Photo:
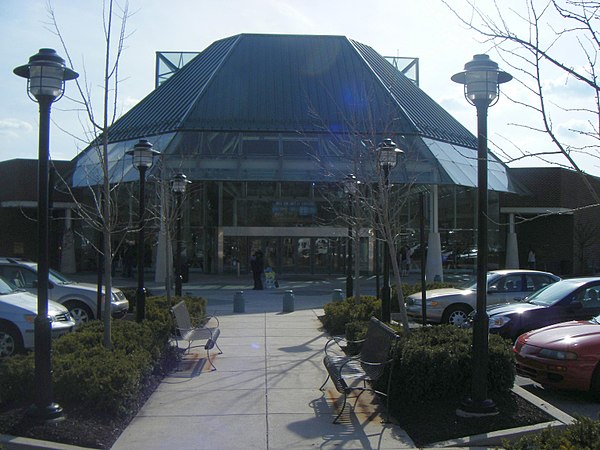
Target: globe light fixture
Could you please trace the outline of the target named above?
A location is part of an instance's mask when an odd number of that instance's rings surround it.
[[[183,195],[186,191],[187,185],[191,183],[183,173],[177,173],[171,180],[171,187],[172,191],[175,195],[176,205],[175,204],[176,224],[176,257],[175,268],[176,272],[175,277],[175,296],[182,296],[182,283],[183,279],[182,275],[181,252],[182,252],[181,233],[181,229],[182,213],[181,208]]]
[[[481,54],[474,56],[472,61],[465,64],[465,70],[452,76],[451,80],[464,85],[464,90],[467,101],[476,107],[477,113],[478,145],[478,164],[477,169],[478,177],[478,203],[477,260],[477,281],[476,310],[473,322],[473,349],[472,353],[473,365],[471,395],[464,400],[457,413],[468,417],[473,416],[492,415],[498,413],[495,403],[487,396],[488,357],[489,349],[488,330],[489,318],[486,311],[487,301],[488,232],[488,179],[487,114],[488,108],[497,102],[499,97],[499,85],[512,79],[511,75],[498,69],[498,64],[491,60],[488,55]]]
[[[44,421],[54,420],[62,417],[62,407],[52,401],[53,393],[51,375],[52,370],[51,355],[51,323],[48,317],[49,255],[48,245],[49,237],[49,149],[51,104],[64,96],[65,81],[77,78],[79,74],[66,67],[65,62],[53,49],[41,48],[38,53],[30,57],[28,64],[17,67],[12,71],[17,75],[27,79],[27,91],[30,98],[39,104],[39,142],[38,165],[38,197],[37,206],[38,234],[37,315],[34,320],[35,382],[35,404],[27,411],[31,417]]]
[[[136,293],[136,322],[142,322],[145,318],[145,311],[146,293],[144,285],[144,260],[145,246],[144,239],[145,217],[145,183],[146,171],[153,166],[154,157],[161,154],[152,148],[152,144],[145,139],[141,139],[134,146],[132,150],[127,151],[126,154],[132,156],[132,164],[139,172],[139,210],[138,217],[139,221],[137,255],[137,269],[138,285]]]

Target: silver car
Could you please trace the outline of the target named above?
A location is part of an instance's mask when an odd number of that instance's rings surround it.
[[[37,297],[27,292],[17,289],[8,282],[0,278],[0,358],[14,355],[34,347],[34,320],[37,314]],[[53,338],[72,331],[75,326],[75,322],[65,307],[49,300],[48,305],[48,314],[51,324],[51,334]]]
[[[551,273],[531,270],[498,270],[487,272],[487,306],[521,301],[526,297],[545,286],[560,280],[557,276]],[[461,326],[465,323],[469,314],[476,306],[477,287],[476,283],[470,282],[466,286],[455,288],[434,289],[426,291],[426,314],[427,322],[450,324]],[[418,320],[422,320],[422,307],[421,292],[408,296],[406,304],[408,317]]]
[[[65,306],[70,312],[77,323],[86,322],[97,318],[97,286],[92,284],[74,282],[59,272],[49,269],[49,284],[48,295],[49,299]],[[37,264],[29,261],[10,258],[0,258],[0,275],[18,288],[24,289],[33,294],[37,294]],[[111,315],[116,318],[124,317],[129,308],[129,303],[121,290],[113,288],[111,296]]]

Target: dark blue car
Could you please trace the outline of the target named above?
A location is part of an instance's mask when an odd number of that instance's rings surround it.
[[[595,277],[577,278],[563,280],[545,287],[528,297],[524,302],[496,306],[488,309],[490,332],[498,334],[513,341],[520,335],[528,331],[561,322],[573,320],[586,320],[600,314],[600,278]]]

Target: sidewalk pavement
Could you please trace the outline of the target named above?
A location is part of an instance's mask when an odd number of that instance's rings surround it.
[[[221,333],[217,343],[224,353],[212,352],[215,371],[206,363],[204,347],[194,349],[181,361],[180,370],[166,377],[113,446],[112,450],[151,449],[324,449],[395,449],[416,448],[411,439],[398,425],[382,422],[382,408],[374,397],[364,394],[356,406],[351,399],[342,416],[340,425],[331,423],[337,412],[339,395],[329,380],[324,391],[318,390],[327,375],[322,362],[323,348],[328,337],[322,330],[318,316],[323,314],[322,306],[331,301],[334,289],[343,289],[346,277],[316,276],[291,276],[280,280],[280,288],[258,291],[251,290],[251,277],[195,275],[183,286],[183,293],[202,296],[208,300],[208,312],[219,316]],[[234,295],[243,291],[245,312],[233,313]],[[294,312],[283,312],[283,298],[291,290],[294,296]],[[374,279],[363,279],[361,294],[374,294]],[[153,294],[161,294],[160,284],[148,282],[147,286]],[[114,286],[133,286],[133,280],[115,279]],[[466,439],[456,445],[468,446],[470,441]],[[449,448],[453,442],[440,445]]]
[[[221,333],[217,343],[224,353],[211,352],[217,370],[211,371],[202,348],[191,350],[192,356],[184,358],[178,371],[165,378],[115,444],[112,449],[225,449],[390,448],[414,448],[414,444],[405,432],[396,425],[381,423],[381,410],[374,398],[363,395],[355,409],[347,407],[340,424],[332,424],[336,407],[335,401],[339,395],[330,381],[322,392],[319,388],[327,376],[322,361],[322,352],[328,337],[320,328],[319,315],[323,314],[322,306],[331,301],[333,289],[342,288],[345,278],[299,276],[280,281],[280,288],[259,291],[251,290],[250,278],[216,277],[209,279],[204,276],[194,278],[184,285],[183,292],[208,298],[208,312],[219,316]],[[233,296],[243,290],[245,313],[233,313]],[[290,289],[294,295],[294,311],[283,313],[283,297]]]

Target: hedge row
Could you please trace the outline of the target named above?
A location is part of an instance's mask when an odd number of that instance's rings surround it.
[[[53,382],[54,398],[58,403],[66,405],[75,403],[90,409],[117,415],[125,414],[138,399],[142,390],[171,347],[168,343],[173,327],[168,303],[165,297],[149,297],[147,301],[146,320],[141,323],[128,320],[112,320],[111,333],[113,348],[109,350],[102,346],[103,335],[102,322],[95,321],[82,325],[76,330],[53,341]],[[30,353],[5,359],[0,365],[0,405],[16,401],[33,401],[34,387],[34,354]],[[200,298],[185,297],[191,316],[204,317],[206,301]],[[174,302],[181,301],[175,297]]]

